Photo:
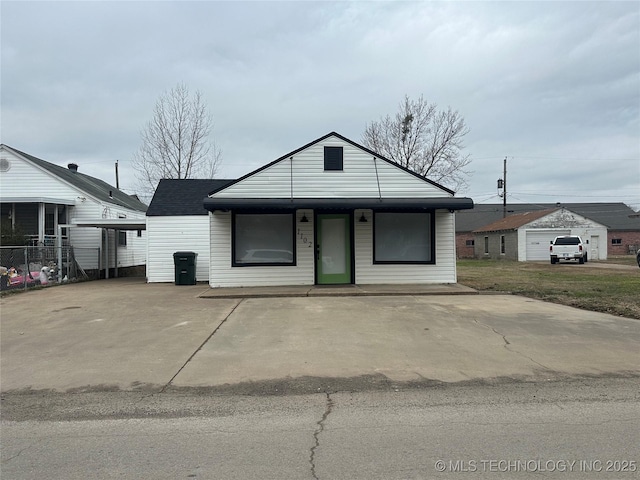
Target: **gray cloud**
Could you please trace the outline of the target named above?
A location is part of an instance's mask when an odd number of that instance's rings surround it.
[[[509,155],[509,185],[515,201],[624,201],[640,208],[640,7],[634,2],[44,2],[2,2],[2,142],[57,163],[76,161],[85,172],[113,182],[113,162],[119,158],[125,188],[135,188],[129,162],[139,143],[139,134],[159,95],[181,81],[203,93],[215,118],[215,138],[225,154],[221,176],[237,177],[334,129],[358,142],[366,123],[394,111],[404,95],[423,96],[433,102],[459,110],[468,123],[467,151],[474,159],[469,195],[481,201],[495,194],[495,181],[502,172],[502,157]]]

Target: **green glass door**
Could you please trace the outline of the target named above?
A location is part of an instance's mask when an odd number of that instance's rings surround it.
[[[318,284],[351,284],[351,252],[350,229],[350,214],[319,214],[317,218],[317,236],[316,267]]]

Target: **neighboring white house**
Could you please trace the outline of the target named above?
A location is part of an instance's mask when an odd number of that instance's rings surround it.
[[[146,261],[146,227],[145,212],[147,207],[135,197],[121,191],[101,180],[81,173],[76,164],[69,164],[67,168],[56,165],[2,144],[0,148],[0,188],[1,218],[4,224],[19,229],[29,237],[33,246],[55,246],[59,240],[65,245],[73,245],[76,261],[85,270],[103,269],[107,266],[117,272],[118,268],[144,265]],[[105,275],[110,275],[107,269]]]
[[[147,282],[173,282],[175,278],[173,254],[178,251],[190,251],[198,254],[196,264],[196,280],[209,281],[209,256],[210,252],[208,211],[204,208],[203,203],[208,194],[229,183],[233,180],[175,179],[163,179],[159,183],[147,211]]]
[[[568,235],[579,235],[588,245],[588,259],[597,260],[607,260],[607,227],[565,208],[553,208],[549,209],[511,215],[475,230],[474,246],[476,258],[501,258],[522,261],[550,261],[549,249],[550,242],[557,236]]]
[[[203,203],[209,212],[210,230],[209,282],[211,287],[278,285],[407,283],[456,283],[455,210],[473,208],[472,199],[455,197],[454,192],[398,165],[374,152],[336,133],[332,132],[213,192]]]

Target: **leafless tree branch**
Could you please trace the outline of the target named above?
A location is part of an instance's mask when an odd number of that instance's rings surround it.
[[[210,142],[209,137],[213,128],[213,122],[201,93],[197,90],[192,96],[184,83],[180,83],[160,96],[155,105],[152,118],[145,126],[141,133],[141,145],[133,157],[133,165],[142,195],[151,198],[160,179],[167,178],[179,179],[188,178],[213,178],[220,164],[222,154],[215,142]]]
[[[470,173],[466,168],[471,162],[470,155],[463,154],[464,144],[463,140],[469,131],[462,116],[458,112],[450,109],[439,111],[436,104],[429,103],[421,96],[416,100],[412,100],[406,95],[394,117],[387,115],[366,125],[362,138],[363,145],[406,168],[448,187],[455,191],[459,191],[467,187],[467,179]]]

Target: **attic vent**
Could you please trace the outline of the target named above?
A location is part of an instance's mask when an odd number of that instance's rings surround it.
[[[78,165],[74,163],[69,163],[67,168],[73,172],[77,172],[78,170]]]
[[[343,171],[343,147],[324,146],[324,170]]]
[[[0,161],[0,171],[3,172],[7,172],[10,168],[11,165],[8,159],[4,158],[1,158]]]

